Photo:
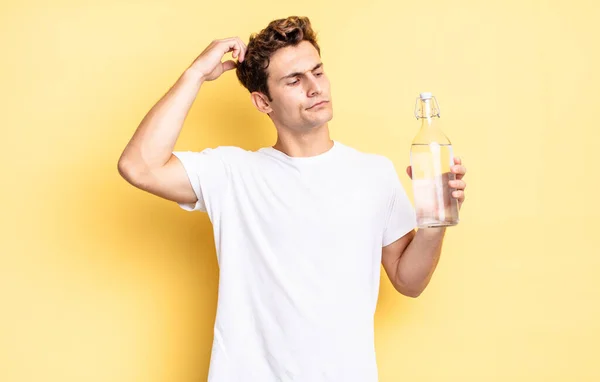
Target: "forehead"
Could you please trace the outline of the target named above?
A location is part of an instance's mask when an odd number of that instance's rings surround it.
[[[278,50],[271,57],[268,69],[269,78],[276,81],[280,78],[288,74],[295,72],[304,72],[310,70],[321,61],[321,59],[317,50],[309,41],[303,41],[296,46],[289,46]]]

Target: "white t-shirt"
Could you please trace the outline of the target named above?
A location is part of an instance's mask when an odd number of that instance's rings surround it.
[[[212,223],[220,272],[217,310],[208,382],[322,382],[377,382],[378,376],[374,344],[374,318],[379,288],[382,247],[395,241],[416,227],[415,212],[399,180],[392,162],[384,156],[364,153],[334,140],[334,146],[325,153],[311,157],[291,157],[271,147],[250,151],[235,147],[220,147],[199,152],[183,151],[174,153],[183,163],[198,199],[195,205],[179,204],[185,210],[207,212]]]

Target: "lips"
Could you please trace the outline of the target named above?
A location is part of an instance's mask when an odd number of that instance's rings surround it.
[[[311,109],[316,107],[327,103],[329,101],[322,101],[308,108],[307,110]]]

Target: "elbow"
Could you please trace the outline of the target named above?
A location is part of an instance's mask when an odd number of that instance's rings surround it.
[[[120,176],[126,180],[130,181],[129,180],[132,176],[133,170],[132,172],[132,167],[133,167],[130,160],[126,157],[123,154],[119,159],[117,165],[117,169]]]
[[[398,284],[394,285],[395,289],[401,294],[406,297],[415,298],[419,297],[422,293],[424,289],[419,287],[404,283],[396,283]]]
[[[416,298],[420,296],[422,292],[421,290],[406,290],[401,292],[404,296],[412,298]]]
[[[132,185],[136,186],[139,184],[143,174],[144,174],[143,167],[127,156],[123,155],[119,159],[117,165],[117,170],[120,176]]]

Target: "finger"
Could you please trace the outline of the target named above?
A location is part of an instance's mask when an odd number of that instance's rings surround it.
[[[241,53],[242,55],[243,48],[240,40],[236,37],[233,37],[227,40],[229,44],[229,51],[233,51],[232,56],[233,58],[237,58],[239,60]]]
[[[451,187],[458,190],[464,190],[466,187],[466,182],[462,180],[453,180],[449,181],[450,188]]]
[[[239,62],[243,61],[245,57],[245,51],[246,53],[245,47],[242,41],[238,38],[237,41],[238,53],[237,57]]]
[[[462,174],[466,173],[466,168],[464,165],[460,164],[455,164],[457,165],[452,166],[452,172],[456,173],[457,174]]]
[[[454,157],[454,163],[459,165],[462,164],[462,161],[460,157]]]
[[[240,38],[237,38],[239,44],[241,49],[239,59],[238,57],[238,61],[242,62],[245,58],[247,47],[244,43]]]
[[[228,60],[222,63],[223,72],[224,71],[228,71],[236,68],[236,64],[235,61],[231,60]]]
[[[225,39],[221,41],[222,45],[222,54],[224,55],[228,53],[233,51],[233,57],[236,58],[238,53],[239,55],[239,45],[237,39],[233,38],[228,38],[230,39]]]
[[[452,196],[457,199],[461,202],[464,201],[465,196],[465,192],[461,190],[457,190],[452,192]]]
[[[406,169],[407,175],[410,176],[408,177],[412,179],[412,167],[410,166],[409,165]]]
[[[456,175],[456,179],[462,179],[462,178],[466,173],[466,168],[462,165],[454,165],[453,167],[452,165],[451,171]]]
[[[238,42],[236,41],[234,45],[233,50],[232,57],[235,58],[239,58],[240,53],[241,49]]]

